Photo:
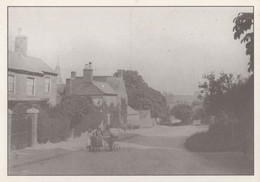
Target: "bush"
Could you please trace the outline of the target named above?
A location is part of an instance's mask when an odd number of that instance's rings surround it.
[[[187,124],[189,121],[191,117],[192,109],[190,105],[184,104],[178,104],[176,105],[172,108],[170,112],[171,112],[171,114],[175,116],[178,119],[183,120],[180,122],[185,123]]]
[[[128,124],[127,127],[129,129],[137,129],[141,126],[137,125]]]
[[[70,137],[70,123],[69,119],[64,116],[57,107],[51,107],[44,110],[40,110],[39,114],[38,127],[38,143],[45,143],[49,141],[54,143],[58,142],[63,141]]]
[[[188,150],[196,152],[213,152],[226,151],[231,149],[229,142],[223,142],[223,140],[217,137],[215,137],[209,136],[207,132],[203,132],[201,133],[197,133],[193,135],[186,139],[185,144],[185,146]]]
[[[230,124],[226,125],[217,123],[218,124],[213,125],[212,124],[207,132],[197,133],[187,138],[185,142],[185,146],[188,150],[196,152],[217,152],[222,151],[239,150],[239,151],[243,150],[244,143],[242,131],[241,126],[237,125],[237,124],[233,126],[233,129],[234,136],[231,135],[231,128],[232,126]]]

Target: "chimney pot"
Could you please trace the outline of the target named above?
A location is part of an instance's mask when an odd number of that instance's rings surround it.
[[[92,69],[92,62],[89,62],[89,69]]]
[[[92,82],[93,80],[93,70],[91,68],[91,64],[93,63],[89,62],[89,67],[88,69],[87,66],[88,64],[85,64],[85,69],[83,71],[84,82]]]

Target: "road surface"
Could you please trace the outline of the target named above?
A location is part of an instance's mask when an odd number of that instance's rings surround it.
[[[188,151],[184,146],[184,142],[187,137],[194,133],[207,130],[207,126],[177,126],[173,127],[161,126],[153,128],[132,130],[129,132],[139,134],[139,136],[127,139],[121,142],[120,141],[121,149],[122,150],[114,152],[100,152],[92,153],[84,150],[84,144],[77,150],[71,151],[65,155],[39,162],[12,168],[10,170],[10,175],[210,175],[220,175],[237,174],[241,175],[253,173],[253,167],[244,157],[242,153],[236,152],[208,153],[196,153]]]

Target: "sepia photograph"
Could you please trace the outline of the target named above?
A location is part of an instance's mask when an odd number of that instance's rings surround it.
[[[242,175],[251,176],[255,175],[254,135],[254,6],[80,6],[8,6],[7,11],[7,129],[7,176],[144,176],[155,175],[178,176],[200,175],[205,176]]]

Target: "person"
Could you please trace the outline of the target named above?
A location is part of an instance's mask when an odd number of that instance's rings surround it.
[[[102,146],[102,134],[103,136],[102,130],[98,127],[97,126],[96,133],[96,146],[99,151]]]
[[[110,128],[108,128],[107,133],[108,131],[108,136],[109,136],[107,140],[109,146],[109,150],[112,151],[113,149],[113,142],[114,144],[113,134]]]
[[[97,132],[93,131],[90,139],[91,141],[91,150],[89,151],[95,152],[96,150],[96,133]]]
[[[90,128],[87,132],[86,139],[87,137],[86,142],[86,149],[89,151],[91,151],[91,131]]]

